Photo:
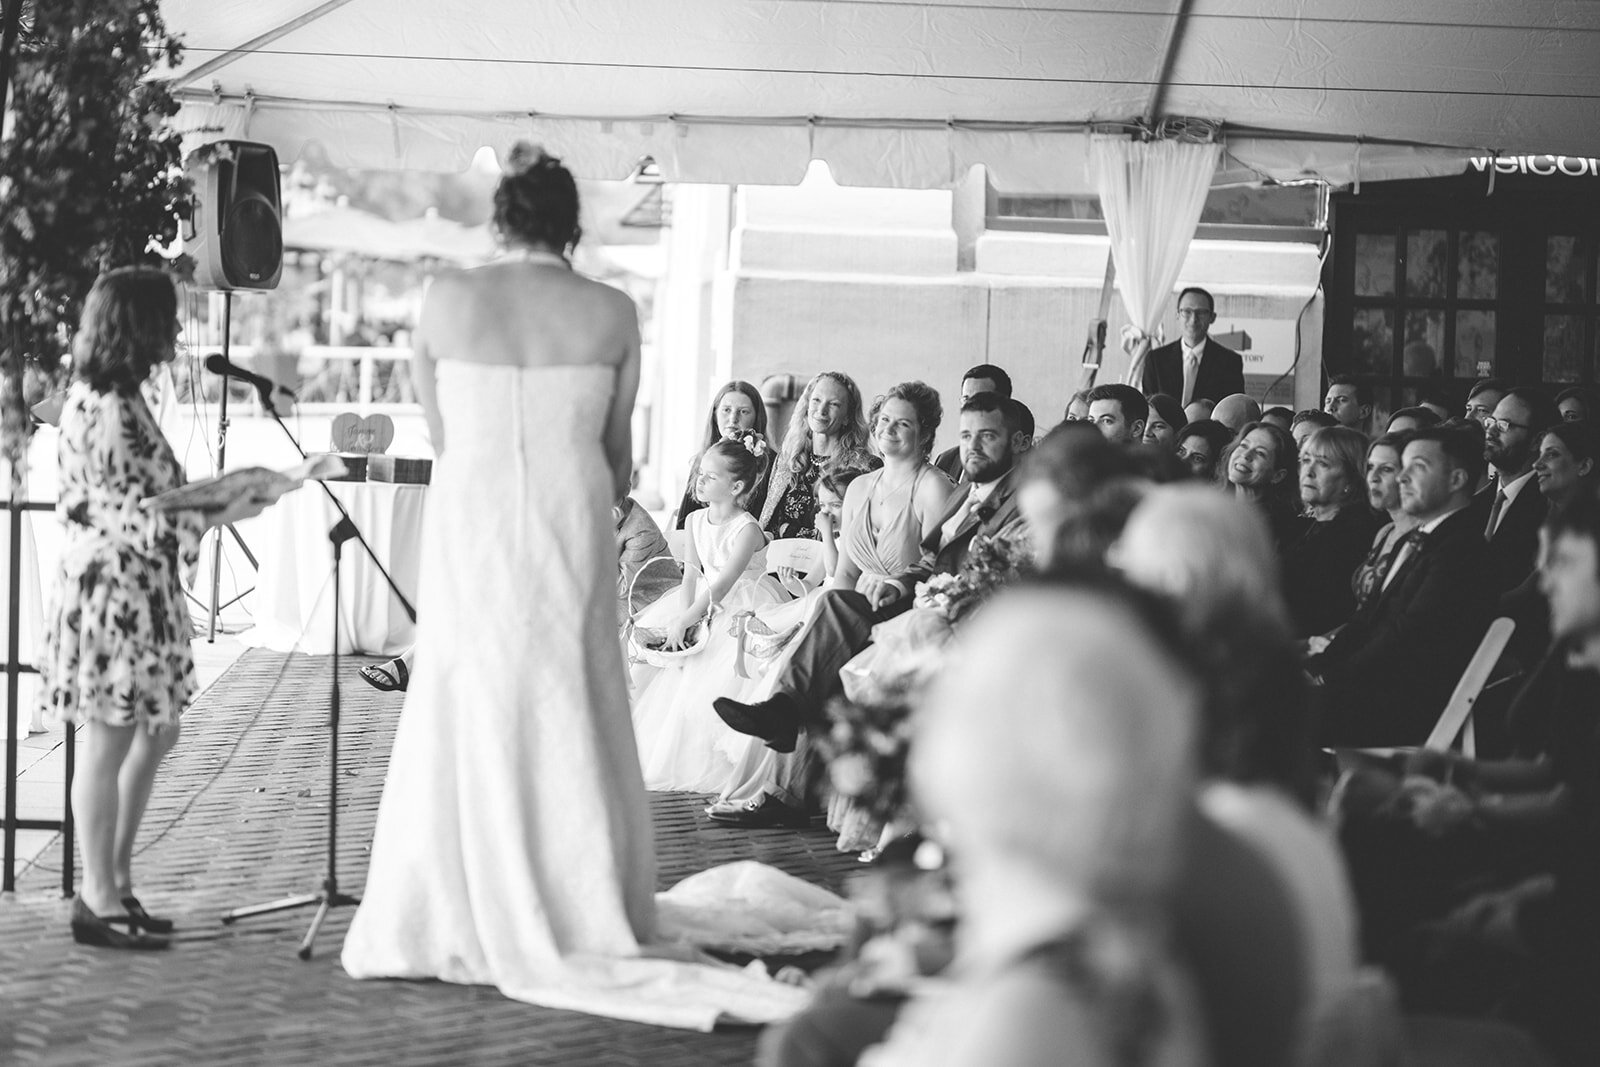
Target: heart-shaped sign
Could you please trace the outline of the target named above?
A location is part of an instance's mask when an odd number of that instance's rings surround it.
[[[332,422],[331,445],[333,452],[366,454],[386,452],[394,437],[394,423],[388,415],[376,414],[363,418],[349,411],[335,417]]]

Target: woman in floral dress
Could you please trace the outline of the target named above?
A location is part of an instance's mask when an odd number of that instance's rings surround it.
[[[190,620],[180,583],[180,566],[192,570],[205,529],[258,514],[264,504],[245,499],[219,511],[153,512],[140,501],[183,484],[184,474],[140,390],[154,367],[171,359],[179,326],[174,285],[163,271],[145,268],[123,268],[101,275],[86,300],[75,344],[73,378],[60,419],[58,516],[67,528],[59,575],[46,615],[45,649],[41,667],[45,707],[63,722],[82,726],[71,799],[84,867],[82,887],[72,904],[71,932],[80,943],[119,948],[164,948],[173,923],[147,914],[132,891],[132,848],[159,763],[177,739],[179,715],[196,691]]]

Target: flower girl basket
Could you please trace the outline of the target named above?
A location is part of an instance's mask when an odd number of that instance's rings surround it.
[[[624,630],[624,641],[630,663],[641,663],[660,668],[672,666],[702,652],[708,641],[711,623],[720,610],[715,591],[700,569],[688,561],[682,561],[686,579],[691,573],[708,588],[711,598],[705,616],[686,633],[686,637],[693,636],[693,640],[682,649],[669,651],[661,646],[667,633],[664,627],[642,627],[638,625],[639,610],[631,609]],[[639,567],[629,585],[628,603],[632,605],[634,587],[648,568],[659,563],[676,565],[680,562],[670,555],[652,557]]]

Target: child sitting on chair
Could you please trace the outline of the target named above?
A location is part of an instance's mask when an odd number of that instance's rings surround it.
[[[695,494],[708,506],[691,514],[687,520],[686,574],[679,593],[664,596],[636,618],[636,630],[660,630],[659,650],[670,654],[664,667],[638,662],[631,671],[634,690],[633,719],[646,786],[653,790],[712,791],[721,787],[733,763],[721,750],[731,732],[711,710],[711,702],[733,674],[737,643],[726,621],[736,612],[779,602],[780,596],[763,576],[766,541],[757,520],[742,507],[759,474],[766,442],[749,432],[713,443],[701,456]],[[643,636],[636,632],[635,646]]]

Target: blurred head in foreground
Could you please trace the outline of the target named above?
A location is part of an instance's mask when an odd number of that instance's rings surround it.
[[[1102,907],[1139,911],[1157,902],[1168,888],[1179,852],[1178,834],[1193,782],[1199,689],[1161,634],[1163,616],[1136,596],[1107,582],[1078,586],[1030,585],[1004,594],[972,621],[960,639],[955,668],[942,671],[921,710],[910,769],[912,789],[931,825],[941,828],[954,857],[964,919],[963,943],[981,953],[1023,932],[1013,928],[1061,908]]]

